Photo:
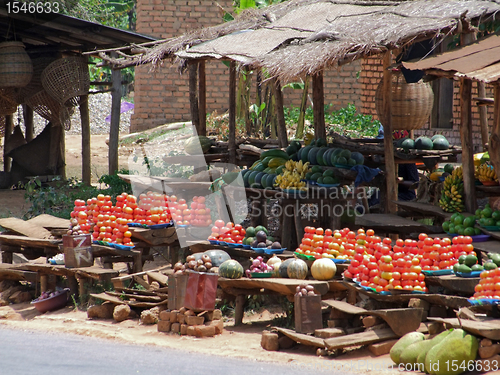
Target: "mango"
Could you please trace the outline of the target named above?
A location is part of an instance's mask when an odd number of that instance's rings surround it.
[[[400,357],[405,348],[414,343],[422,341],[426,338],[422,333],[418,332],[410,332],[400,338],[396,343],[390,350],[390,357],[396,364],[400,364]]]

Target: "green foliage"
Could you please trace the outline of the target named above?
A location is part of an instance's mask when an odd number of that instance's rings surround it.
[[[41,214],[49,214],[58,217],[70,219],[70,214],[74,207],[74,200],[79,199],[86,200],[99,194],[110,195],[114,201],[117,195],[123,192],[132,193],[131,185],[122,180],[116,175],[103,175],[99,180],[100,186],[89,186],[74,177],[67,180],[56,180],[47,186],[43,186],[38,178],[33,178],[23,186],[25,190],[25,199],[31,205],[24,217],[28,219]],[[117,173],[127,174],[127,170],[122,170]]]
[[[150,158],[144,155],[142,164],[146,166],[148,171],[151,176],[159,176],[168,177],[183,178],[187,178],[193,174],[193,168],[191,167],[173,164],[170,164],[164,161],[163,156],[160,157]],[[176,151],[171,151],[165,156],[173,156],[186,155]],[[138,161],[138,157],[139,156],[135,155],[133,160],[136,162]]]
[[[352,104],[348,104],[347,106],[336,111],[331,110],[332,105],[325,105],[325,122],[335,129],[333,130],[342,135],[352,137],[350,138],[367,137],[375,137],[378,133],[380,122],[377,120],[373,120],[372,116],[368,115],[364,115],[356,113],[356,107]],[[284,108],[285,114],[285,118],[287,125],[296,124],[301,110],[297,107]],[[312,126],[314,119],[313,111],[312,107],[307,107],[305,114],[305,118]]]

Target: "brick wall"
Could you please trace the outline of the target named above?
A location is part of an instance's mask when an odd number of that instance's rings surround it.
[[[136,67],[134,100],[136,109],[131,120],[131,132],[140,131],[166,123],[190,120],[188,81],[188,74],[179,74],[177,67],[166,60],[162,67],[155,73],[150,72],[151,65]],[[137,32],[161,38],[168,38],[178,36],[192,29],[220,24],[223,16],[217,3],[229,12],[232,8],[232,0],[163,0],[137,0]],[[356,76],[361,69],[361,61],[326,71],[324,76],[325,104],[332,103],[335,110],[352,103],[359,109],[361,105],[361,85]],[[207,112],[225,113],[228,109],[228,69],[221,61],[209,61],[206,65],[207,95]],[[300,105],[301,91],[288,88],[284,90],[284,106]]]
[[[361,94],[361,109],[362,113],[372,115],[378,119],[375,108],[375,92],[383,74],[382,65],[382,61],[380,57],[371,57],[362,60],[362,70],[360,76],[360,84],[362,85]],[[449,140],[452,145],[461,145],[460,134],[459,132],[460,120],[459,81],[454,81],[453,116],[453,128],[448,129],[440,128],[431,128],[429,121],[423,128],[414,131],[415,138],[421,135],[430,136],[438,133],[443,135]],[[481,132],[479,122],[479,115],[478,108],[473,101],[472,109],[473,133],[473,138],[474,152],[482,152],[483,148],[483,143],[481,137]],[[493,122],[493,106],[488,106],[488,121],[490,128]],[[477,82],[473,82],[472,93],[472,97],[478,97],[477,90]],[[487,85],[486,90],[486,97],[493,97],[493,88]]]

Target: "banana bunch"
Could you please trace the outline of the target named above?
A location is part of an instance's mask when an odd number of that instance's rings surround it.
[[[463,203],[463,174],[462,167],[459,167],[454,170],[452,174],[446,177],[443,184],[443,188],[439,204],[442,209],[447,212],[460,212],[464,211],[465,207]]]
[[[311,133],[306,133],[304,136],[304,145],[306,145],[306,146],[310,144],[314,138],[314,135]]]
[[[283,169],[283,173],[276,177],[276,185],[282,189],[306,190],[306,182],[301,180],[305,179],[305,175],[309,172],[309,162],[304,163],[301,161],[296,162],[289,159],[285,164],[285,168]]]
[[[479,181],[483,182],[484,181],[495,181],[497,180],[497,176],[495,171],[494,168],[487,164],[481,164],[480,166],[476,167],[475,172],[475,177],[479,179]]]

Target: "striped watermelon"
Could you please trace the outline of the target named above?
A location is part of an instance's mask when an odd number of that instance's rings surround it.
[[[231,259],[223,262],[219,267],[218,274],[222,277],[232,279],[237,279],[242,277],[244,273],[244,270],[241,264],[235,260]]]

